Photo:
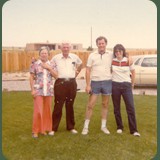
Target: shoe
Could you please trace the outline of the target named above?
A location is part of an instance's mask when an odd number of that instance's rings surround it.
[[[117,133],[120,134],[123,132],[122,129],[117,129]]]
[[[53,136],[54,135],[54,131],[50,131],[48,134],[48,135]]]
[[[134,136],[140,137],[140,133],[136,132],[134,132],[133,135]]]
[[[41,134],[45,136],[48,134],[45,132],[43,133]]]
[[[33,133],[32,136],[34,138],[38,138],[38,134],[37,133]]]
[[[69,131],[73,134],[77,134],[79,132],[74,129],[73,129]]]
[[[105,127],[100,129],[106,134],[110,134],[109,130]]]
[[[82,135],[87,135],[89,131],[88,128],[83,128],[82,133]]]

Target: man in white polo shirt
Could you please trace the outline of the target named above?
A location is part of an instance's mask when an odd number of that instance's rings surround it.
[[[89,99],[89,101],[87,105],[85,118],[84,127],[82,131],[83,136],[84,135],[88,134],[89,131],[88,128],[90,121],[90,120],[98,95],[102,94],[102,103],[101,122],[101,130],[106,134],[110,134],[110,133],[106,126],[107,121],[107,117],[109,100],[112,90],[112,82],[111,77],[112,79],[111,70],[111,64],[113,56],[113,53],[106,51],[107,40],[105,37],[101,36],[96,39],[96,44],[98,48],[98,51],[91,53],[88,58],[86,70],[86,92],[90,94]]]
[[[77,88],[77,84],[75,78],[77,76],[81,69],[82,63],[81,59],[76,55],[72,53],[69,53],[70,49],[70,45],[68,42],[64,42],[61,46],[62,53],[55,55],[50,61],[55,63],[58,74],[58,79],[56,79],[54,86],[55,101],[54,108],[52,116],[53,127],[53,131],[57,131],[62,115],[62,108],[65,103],[66,111],[66,129],[70,131],[74,134],[78,133],[77,132],[74,128],[75,123],[74,116],[74,111],[73,107],[75,98],[76,96]]]

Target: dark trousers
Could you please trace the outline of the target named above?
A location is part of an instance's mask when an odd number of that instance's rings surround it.
[[[64,104],[65,104],[66,112],[66,126],[67,130],[69,130],[73,129],[75,124],[74,115],[74,111],[73,107],[75,98],[76,97],[77,85],[76,80],[74,79],[68,80],[58,79],[55,81],[54,90],[55,97],[54,104],[54,108],[52,116],[53,127],[53,131],[57,131],[58,129],[59,124],[62,116],[62,109]]]
[[[128,120],[130,132],[131,134],[135,132],[137,132],[136,118],[135,115],[134,103],[132,89],[131,83],[126,82],[120,83],[116,82],[112,82],[112,99],[114,107],[114,111],[117,127],[117,129],[122,129],[123,131],[123,126],[121,114],[120,108],[121,110],[120,102],[121,104],[121,96],[122,96],[125,103],[127,113],[128,117]]]

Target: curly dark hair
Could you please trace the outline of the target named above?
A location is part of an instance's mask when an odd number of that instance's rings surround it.
[[[123,51],[123,57],[126,57],[126,50],[122,44],[116,44],[113,49],[114,57],[116,57],[115,53],[116,53],[117,50]]]

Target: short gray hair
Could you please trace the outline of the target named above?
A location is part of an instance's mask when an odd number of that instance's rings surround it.
[[[50,51],[50,50],[48,46],[42,46],[39,50],[39,56],[42,50],[47,50],[49,55]]]
[[[68,44],[71,48],[71,43],[70,42],[66,40],[67,41],[62,41],[61,44],[61,46],[65,44]]]

